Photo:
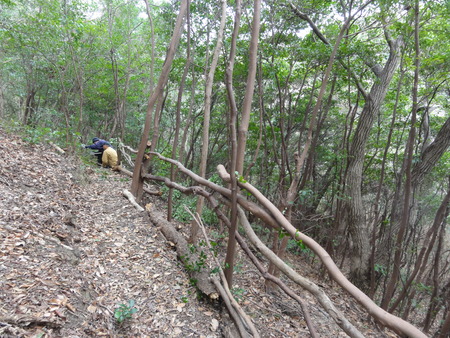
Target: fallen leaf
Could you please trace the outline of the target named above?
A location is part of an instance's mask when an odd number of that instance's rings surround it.
[[[76,312],[76,310],[73,305],[69,304],[71,303],[66,303],[65,305],[70,311],[75,312]]]
[[[212,331],[216,331],[218,328],[219,324],[218,320],[217,320],[213,318],[211,322],[211,327]]]

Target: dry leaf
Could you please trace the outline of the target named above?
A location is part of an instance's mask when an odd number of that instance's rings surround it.
[[[75,312],[76,312],[76,310],[73,305],[69,304],[71,303],[66,303],[65,305],[70,311]]]
[[[218,320],[217,320],[213,318],[211,322],[211,327],[212,331],[216,331],[218,328],[219,324]]]

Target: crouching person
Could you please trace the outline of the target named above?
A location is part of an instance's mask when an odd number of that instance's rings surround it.
[[[102,166],[106,168],[111,168],[114,170],[116,170],[118,166],[118,156],[116,151],[112,148],[110,143],[106,141],[103,145]]]
[[[94,155],[97,157],[97,161],[98,165],[102,165],[102,161],[103,151],[104,151],[103,146],[107,141],[97,138],[99,137],[94,137],[92,140],[93,144],[84,146],[86,148],[92,149],[94,151]]]

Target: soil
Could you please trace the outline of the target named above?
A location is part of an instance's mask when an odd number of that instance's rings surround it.
[[[150,222],[145,212],[137,211],[121,192],[131,187],[130,179],[116,172],[96,166],[95,161],[84,163],[79,159],[62,154],[48,144],[30,144],[0,128],[0,337],[222,337],[228,335],[230,321],[225,307],[220,300],[208,300],[198,294],[183,266],[177,258],[174,248]],[[245,312],[251,317],[262,337],[310,337],[299,305],[282,293],[265,293],[263,278],[239,250],[234,285],[235,295]],[[318,266],[298,256],[292,256],[290,262],[304,276],[323,286],[335,304],[366,337],[394,336],[378,329],[352,300],[318,274]],[[338,337],[346,335],[316,303],[315,299],[304,290],[295,290],[309,306],[314,324],[320,337]],[[151,196],[147,201],[160,211],[165,209],[164,197]],[[177,224],[182,232],[187,231],[188,224]],[[130,316],[120,318],[120,314]],[[297,288],[286,281],[293,289]]]

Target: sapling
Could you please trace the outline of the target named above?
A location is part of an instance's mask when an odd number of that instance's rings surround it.
[[[114,313],[114,317],[119,324],[122,324],[125,320],[130,319],[131,319],[133,314],[137,312],[137,308],[134,307],[135,303],[135,301],[133,300],[129,300],[128,304],[120,304],[118,308],[115,309]]]

